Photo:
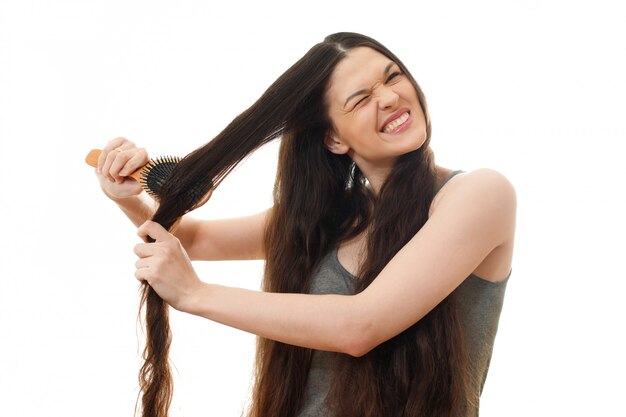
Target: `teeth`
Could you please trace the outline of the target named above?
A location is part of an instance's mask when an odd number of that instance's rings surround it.
[[[405,112],[399,117],[385,126],[383,130],[386,133],[390,133],[396,129],[401,125],[408,120],[409,116],[409,112]]]

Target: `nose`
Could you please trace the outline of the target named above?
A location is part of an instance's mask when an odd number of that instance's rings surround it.
[[[379,107],[381,109],[385,109],[392,108],[396,106],[399,98],[398,94],[391,88],[383,85],[384,86],[379,86],[377,91]]]

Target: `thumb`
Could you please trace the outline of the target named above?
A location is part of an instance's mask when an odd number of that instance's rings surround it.
[[[137,233],[145,242],[148,242],[149,238],[152,238],[153,240],[158,242],[168,240],[173,236],[169,232],[158,223],[150,220],[148,220],[138,228]]]

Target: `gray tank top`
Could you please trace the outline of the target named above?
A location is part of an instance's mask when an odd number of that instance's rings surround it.
[[[481,385],[477,389],[481,393],[487,375],[507,282],[509,277],[499,282],[490,282],[471,273],[455,291],[459,297],[462,324],[466,331],[472,368],[476,371],[476,382]],[[297,417],[328,417],[329,413],[325,406],[325,402],[333,366],[337,353],[316,350],[313,354],[311,366],[307,381],[303,406]],[[346,295],[354,293],[354,283],[356,279],[339,263],[336,248],[324,257],[312,279],[310,294],[342,294]],[[451,178],[462,171],[454,171],[444,182],[441,187]]]

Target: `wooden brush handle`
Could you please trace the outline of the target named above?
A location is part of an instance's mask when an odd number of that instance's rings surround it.
[[[85,158],[85,162],[89,165],[95,168],[98,164],[98,160],[103,150],[97,149],[92,149]],[[147,164],[133,172],[126,177],[133,177],[136,181],[140,181],[142,171]]]
[[[158,164],[163,162],[172,164],[172,160],[161,161],[159,157],[156,161],[152,160],[126,177],[131,177],[138,181],[144,189],[149,194],[158,201],[158,190],[151,190],[145,177],[142,179],[143,175],[149,176],[152,171],[151,170]],[[100,149],[92,149],[85,158],[85,162],[92,167],[97,167],[98,160],[102,152]],[[211,196],[213,189],[210,189],[193,207],[192,209],[196,209],[206,203]],[[162,175],[163,171],[159,174],[157,170],[157,175]]]

